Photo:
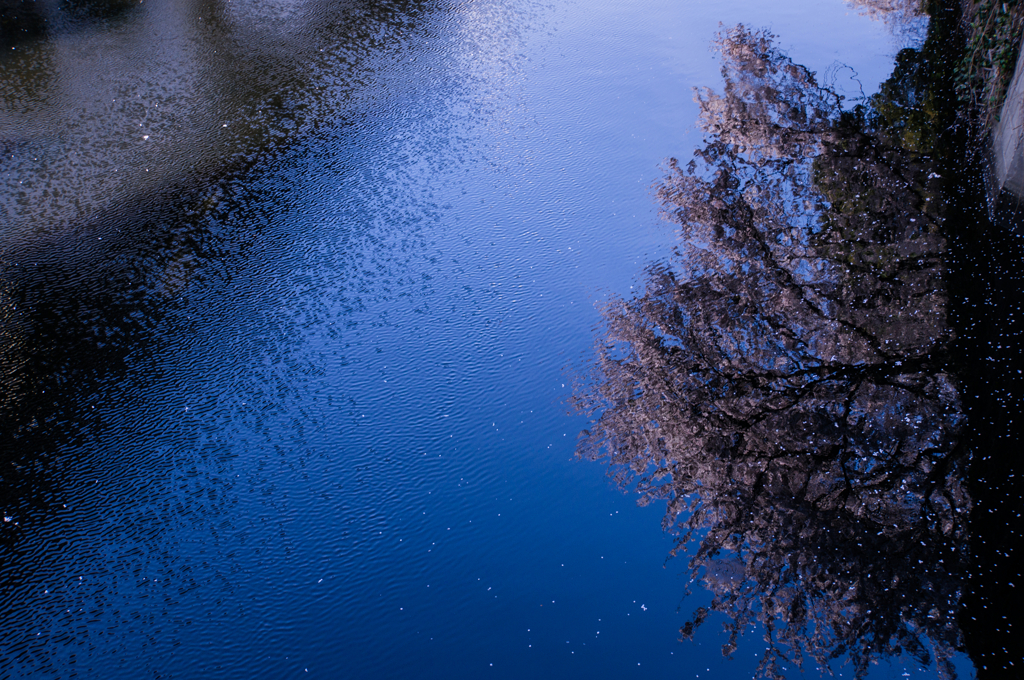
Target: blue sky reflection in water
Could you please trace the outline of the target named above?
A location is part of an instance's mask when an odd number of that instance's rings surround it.
[[[107,14],[42,5],[49,29],[14,41],[1,61],[4,230],[0,237],[4,344],[4,522],[0,530],[0,670],[11,677],[359,677],[610,676],[749,677],[763,648],[756,632],[725,662],[714,625],[692,644],[676,640],[698,593],[679,605],[688,581],[683,560],[665,561],[674,542],[660,530],[664,506],[639,507],[609,483],[601,467],[572,459],[582,418],[566,415],[571,376],[589,357],[599,316],[594,306],[611,294],[628,295],[647,262],[666,256],[675,242],[649,193],[664,157],[685,157],[699,142],[691,86],[720,84],[718,65],[707,47],[720,22],[770,27],[793,59],[822,74],[839,60],[856,71],[868,91],[888,76],[897,42],[887,28],[840,3],[485,3],[373,5],[148,2]],[[922,673],[907,659],[876,667],[879,678]]]

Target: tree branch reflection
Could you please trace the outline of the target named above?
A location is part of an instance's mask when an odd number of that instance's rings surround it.
[[[916,91],[893,81],[867,106],[844,111],[839,98],[779,51],[769,33],[739,26],[718,35],[725,87],[721,95],[704,88],[696,94],[706,144],[685,167],[672,158],[657,193],[665,214],[682,232],[673,259],[648,268],[645,294],[606,307],[607,341],[600,346],[592,382],[577,391],[577,406],[596,417],[579,444],[579,455],[609,463],[622,484],[637,490],[644,500],[668,499],[666,526],[679,532],[678,551],[689,553],[692,572],[714,596],[680,631],[688,638],[712,612],[724,613],[730,637],[723,651],[731,654],[741,633],[759,622],[769,644],[758,670],[763,677],[782,677],[782,663],[810,658],[822,666],[846,657],[859,677],[878,656],[908,654],[953,676],[949,657],[961,644],[956,621],[970,501],[963,481],[965,457],[958,445],[963,419],[957,384],[945,368],[951,335],[943,276],[944,239],[933,163],[925,139],[905,145],[897,112]]]

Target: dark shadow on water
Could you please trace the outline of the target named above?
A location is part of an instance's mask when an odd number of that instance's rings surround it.
[[[1024,356],[1020,353],[1024,313],[1024,212],[1019,205],[1005,196],[989,220],[981,168],[969,166],[965,190],[974,200],[966,202],[955,223],[951,281],[961,293],[952,308],[954,323],[961,338],[959,355],[966,409],[970,420],[969,439],[973,454],[969,487],[975,500],[970,522],[972,564],[965,582],[960,621],[966,643],[981,678],[1024,679],[1024,569],[1024,467],[1021,463],[1021,443],[1024,439]]]
[[[0,48],[7,50],[19,43],[41,37],[47,32],[47,20],[40,2],[36,0],[0,0]]]
[[[5,51],[23,44],[41,40],[58,33],[76,30],[86,26],[115,21],[128,16],[141,5],[140,0],[0,0],[0,47]],[[6,55],[0,55],[0,64]]]

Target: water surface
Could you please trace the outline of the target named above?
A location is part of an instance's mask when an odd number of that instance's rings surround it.
[[[604,467],[576,460],[577,434],[588,424],[569,404],[573,383],[592,359],[601,302],[643,289],[647,264],[669,258],[678,238],[651,194],[669,155],[685,161],[701,141],[692,86],[721,87],[720,65],[708,47],[720,23],[770,27],[788,55],[852,97],[876,91],[909,38],[841,3],[518,2],[271,3],[147,0],[128,4],[25,3],[0,59],[3,230],[0,234],[3,393],[0,552],[0,668],[11,677],[470,677],[675,675],[749,677],[765,650],[755,629],[727,660],[720,653],[729,636],[707,623],[693,642],[679,642],[679,630],[709,596],[698,588],[683,602],[690,580],[685,557],[667,560],[676,540],[661,527],[665,503],[640,507],[606,478]],[[870,670],[879,677],[935,674],[912,657],[898,654]],[[952,660],[965,676],[973,672],[961,649]]]

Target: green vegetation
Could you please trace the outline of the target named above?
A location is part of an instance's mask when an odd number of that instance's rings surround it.
[[[961,101],[971,106],[979,115],[983,126],[988,127],[998,120],[999,112],[1017,62],[1022,34],[1024,30],[1024,5],[1018,0],[972,2],[963,0],[963,15],[967,30],[966,43],[962,58],[956,69],[955,77],[957,92]]]

